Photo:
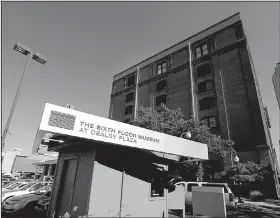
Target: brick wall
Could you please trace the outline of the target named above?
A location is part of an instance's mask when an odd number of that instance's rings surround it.
[[[219,114],[219,118],[221,129],[221,133],[225,134],[227,131],[226,115],[225,110],[224,103],[226,104],[228,117],[228,122],[231,135],[231,139],[236,143],[235,148],[239,151],[253,150],[254,146],[253,139],[254,135],[253,134],[249,108],[248,105],[248,101],[244,79],[242,72],[238,49],[233,50],[228,52],[220,55],[214,58],[214,66],[215,82],[216,92],[218,97],[217,101]],[[221,69],[223,79],[225,99],[223,99],[223,94],[221,81],[220,74]]]
[[[236,42],[237,38],[236,36],[236,32],[235,28],[231,27],[231,28],[226,29],[218,33],[214,36],[214,47],[215,49],[219,49],[231,44],[235,42]]]
[[[124,117],[124,109],[125,111],[124,107],[125,97],[124,92],[123,94],[115,96],[111,98],[112,104],[112,119],[116,120],[123,121]]]
[[[168,104],[167,106],[171,109],[175,109],[180,108],[186,119],[189,119],[191,112],[191,105],[189,105],[190,99],[191,101],[190,88],[190,74],[188,69],[186,69],[179,72],[172,74],[168,75],[168,93],[167,91],[168,97]]]

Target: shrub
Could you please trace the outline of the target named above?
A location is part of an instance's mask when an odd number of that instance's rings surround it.
[[[249,199],[252,201],[260,201],[264,200],[264,197],[262,193],[258,191],[251,191],[250,194]]]

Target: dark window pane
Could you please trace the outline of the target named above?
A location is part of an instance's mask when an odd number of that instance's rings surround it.
[[[159,180],[155,180],[151,182],[151,197],[164,197],[164,187],[161,181]]]
[[[197,76],[197,78],[207,75],[211,73],[211,68],[209,63],[205,64],[204,64],[196,68]]]
[[[127,80],[127,87],[129,87],[135,85],[135,75],[128,77]]]
[[[130,102],[134,100],[134,92],[132,92],[126,95],[126,103]]]
[[[213,108],[216,106],[216,99],[212,97],[207,97],[209,98],[205,98],[199,101],[200,109],[201,110],[205,110]]]
[[[160,106],[162,104],[166,104],[166,102],[167,96],[165,95],[161,95],[157,97],[156,100],[156,106]]]
[[[156,92],[160,91],[166,88],[167,84],[166,80],[161,80],[163,81],[158,82],[156,86]]]
[[[125,110],[125,115],[132,114],[133,110],[133,106],[131,105],[130,105],[126,107]]]

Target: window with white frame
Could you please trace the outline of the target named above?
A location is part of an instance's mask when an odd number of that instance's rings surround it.
[[[204,44],[202,44],[196,47],[195,50],[195,57],[198,58],[202,57],[203,56],[208,54],[209,53],[208,50],[208,46],[205,42]]]
[[[210,119],[209,117],[209,127],[212,128],[217,127],[216,118],[215,117],[211,117]]]
[[[163,62],[157,65],[157,75],[159,75],[166,72],[167,71],[167,67],[166,62]]]
[[[201,93],[208,92],[213,90],[213,82],[210,80],[206,80],[208,81],[204,81],[198,84],[198,91],[199,95]]]
[[[201,125],[203,125],[207,126],[211,129],[212,129],[217,127],[217,122],[216,117],[207,117],[209,118],[205,118],[200,121]]]

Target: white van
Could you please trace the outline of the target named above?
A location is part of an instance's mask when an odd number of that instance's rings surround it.
[[[192,204],[192,187],[194,186],[198,186],[215,187],[223,187],[224,189],[226,205],[228,207],[235,208],[236,206],[236,204],[234,200],[234,195],[231,190],[227,183],[217,183],[199,182],[186,182],[180,181],[182,182],[178,182],[174,185],[183,186],[184,186],[185,190],[185,203],[187,206],[191,206]]]

